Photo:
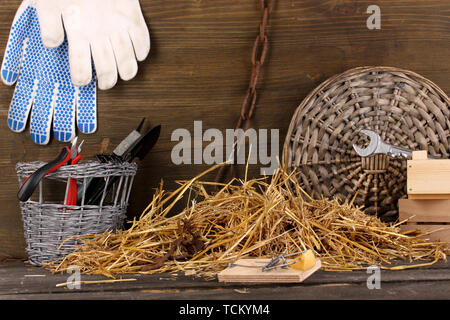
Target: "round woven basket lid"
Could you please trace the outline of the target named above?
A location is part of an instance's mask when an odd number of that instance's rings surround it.
[[[376,214],[384,220],[394,220],[398,213],[398,199],[406,196],[406,160],[379,155],[365,158],[359,156],[353,149],[353,143],[363,147],[368,146],[369,138],[359,132],[364,128],[377,132],[386,143],[414,150],[427,150],[430,155],[440,158],[448,158],[449,150],[450,123],[449,98],[438,86],[429,80],[413,72],[391,67],[359,67],[329,78],[309,94],[296,110],[289,127],[283,150],[283,161],[289,170],[295,167],[298,172],[296,178],[300,186],[309,194],[316,198],[324,197],[352,201],[370,214]]]

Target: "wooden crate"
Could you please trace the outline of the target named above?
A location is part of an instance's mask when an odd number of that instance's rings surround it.
[[[399,217],[400,221],[408,219],[407,223],[401,226],[402,231],[413,230],[420,230],[426,232],[433,232],[424,236],[424,237],[434,241],[448,242],[447,247],[450,243],[450,200],[446,199],[399,199]]]
[[[450,199],[450,159],[427,159],[427,151],[417,151],[413,153],[412,160],[407,160],[407,191],[409,199]]]

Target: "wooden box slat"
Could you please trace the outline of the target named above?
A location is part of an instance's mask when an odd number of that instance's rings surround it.
[[[399,199],[399,221],[408,220],[405,224],[401,225],[401,231],[415,230],[419,230],[423,232],[431,232],[421,237],[436,241],[447,242],[450,247],[450,200],[439,200],[441,199],[427,200]]]
[[[407,160],[407,191],[409,196],[418,195],[431,195],[435,198],[446,198],[450,196],[450,159],[424,159],[424,151],[413,152],[412,160]]]
[[[421,200],[403,199],[399,199],[399,214],[400,220],[409,219],[408,223],[409,222],[431,222],[450,223],[450,200]]]
[[[400,227],[402,232],[410,230],[419,230],[423,232],[430,232],[432,233],[422,236],[423,238],[427,238],[433,241],[448,242],[447,246],[450,246],[450,225],[441,225],[423,224],[419,224],[409,223]]]

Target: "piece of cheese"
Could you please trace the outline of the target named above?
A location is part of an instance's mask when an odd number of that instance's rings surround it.
[[[289,266],[292,268],[297,270],[306,271],[314,267],[316,263],[316,259],[314,254],[312,250],[308,250],[300,256],[299,261]]]

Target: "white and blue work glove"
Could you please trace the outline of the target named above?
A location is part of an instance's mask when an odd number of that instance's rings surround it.
[[[91,133],[95,131],[97,126],[96,111],[96,88],[95,73],[86,86],[76,87],[71,83],[67,41],[63,41],[59,47],[52,49],[46,48],[41,40],[40,29],[36,8],[37,0],[24,0],[19,8],[14,19],[3,61],[1,71],[1,77],[4,83],[11,85],[17,82],[8,115],[8,125],[15,132],[24,131],[31,109],[30,126],[31,139],[38,144],[47,144],[50,139],[50,133],[53,119],[53,132],[58,141],[67,142],[75,137],[75,116],[79,130],[84,133]]]
[[[103,90],[111,89],[117,82],[119,75],[122,80],[130,80],[136,76],[138,69],[137,61],[143,61],[147,56],[150,50],[150,35],[140,7],[139,0],[37,0],[36,6],[41,27],[41,34],[44,45],[49,48],[54,48],[59,46],[63,43],[65,30],[69,47],[69,58],[72,81],[75,85],[82,86],[89,84],[92,79],[92,60],[94,63],[98,81],[98,87]]]

